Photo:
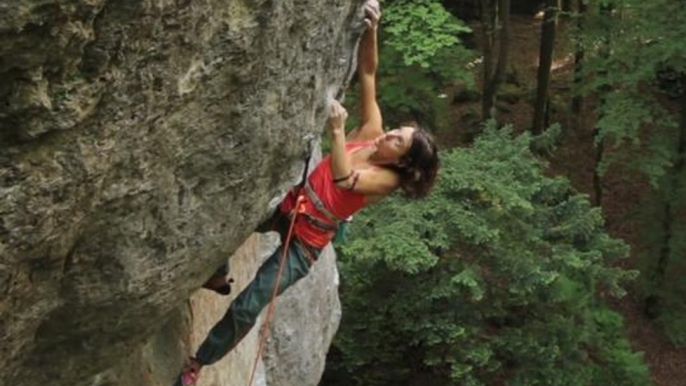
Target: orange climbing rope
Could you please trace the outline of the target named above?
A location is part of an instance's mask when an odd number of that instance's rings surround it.
[[[275,309],[275,302],[278,292],[281,277],[285,266],[286,258],[292,238],[295,222],[298,215],[304,211],[303,196],[299,195],[297,199],[291,220],[287,236],[284,242],[279,268],[270,301],[266,317],[261,328],[259,345],[257,354],[255,359],[248,386],[252,386],[258,363],[259,360],[263,353],[264,347],[269,331],[268,329],[270,321]]]

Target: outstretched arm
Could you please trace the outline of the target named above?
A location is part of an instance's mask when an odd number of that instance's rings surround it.
[[[381,13],[380,12],[379,4],[377,0],[368,0],[364,6],[366,16],[365,21],[368,27],[364,33],[358,49],[358,78],[360,82],[360,89],[361,93],[360,102],[361,123],[359,127],[352,131],[348,135],[348,140],[371,140],[383,134],[382,117],[376,99],[376,75],[378,64],[377,35],[377,29]]]

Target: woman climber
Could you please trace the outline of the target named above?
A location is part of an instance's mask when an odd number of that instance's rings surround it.
[[[269,301],[275,286],[278,282],[278,295],[306,275],[324,247],[330,242],[339,223],[367,205],[379,201],[399,188],[410,198],[421,198],[428,193],[434,182],[438,168],[437,149],[431,137],[416,125],[406,125],[385,133],[382,128],[382,118],[376,99],[375,77],[378,63],[377,42],[377,29],[380,17],[378,0],[368,0],[364,5],[366,28],[358,50],[358,77],[361,88],[361,125],[346,136],[344,130],[347,112],[337,101],[331,103],[328,123],[332,140],[331,153],[318,164],[302,187],[295,188],[287,195],[272,218],[260,226],[257,231],[277,230],[281,236],[282,244],[260,268],[254,279],[235,299],[221,320],[213,327],[193,358],[189,359],[174,385],[187,386],[195,384],[202,367],[216,362],[229,352],[250,331],[261,311]],[[228,293],[228,284],[225,278],[226,271],[221,269],[203,286],[221,293]],[[286,240],[289,227],[289,217],[296,215],[292,240]],[[285,256],[283,271],[278,279],[281,253]]]

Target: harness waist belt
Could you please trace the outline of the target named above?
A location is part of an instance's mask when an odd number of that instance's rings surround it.
[[[332,232],[337,231],[339,225],[326,223],[307,213],[299,213],[298,215],[300,216],[312,225],[322,230]],[[288,217],[292,219],[292,213],[288,213]]]
[[[307,180],[303,187],[307,196],[313,204],[317,210],[321,213],[328,219],[333,222],[337,224],[344,221],[344,220],[340,218],[327,209],[322,201],[318,196],[310,184],[309,180]]]

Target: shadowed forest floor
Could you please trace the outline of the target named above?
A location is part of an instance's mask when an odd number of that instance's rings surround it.
[[[549,174],[566,176],[578,191],[588,194],[590,199],[594,201],[593,176],[597,149],[594,144],[594,100],[586,99],[579,117],[569,114],[573,60],[571,45],[566,42],[565,23],[559,25],[554,58],[550,96],[554,107],[551,121],[561,123],[566,134],[560,148],[550,157]],[[609,299],[609,303],[625,317],[627,333],[635,350],[644,352],[644,358],[650,368],[653,386],[686,386],[686,348],[676,348],[664,334],[653,326],[642,310],[641,300],[635,288],[629,287],[629,294],[622,299]],[[611,167],[602,180],[602,205],[608,231],[615,237],[623,239],[631,245],[631,258],[622,263],[628,268],[634,268],[639,254],[647,252],[646,247],[641,245],[642,230],[652,225],[638,215],[638,209],[650,200],[651,189],[647,181],[639,175],[628,173],[619,167]],[[535,92],[539,50],[540,20],[529,16],[513,15],[511,19],[510,53],[508,71],[510,80],[517,84],[522,96],[513,102],[505,103],[499,102],[498,117],[501,122],[513,124],[515,131],[520,132],[530,128],[533,112],[533,96]],[[480,112],[480,101],[454,103],[451,113],[453,122],[461,122],[453,132],[438,134],[443,146],[464,146],[469,134],[474,128],[465,126],[465,116]],[[476,23],[471,23],[478,41],[480,37],[480,26]],[[481,72],[477,77],[477,89],[481,88]]]

